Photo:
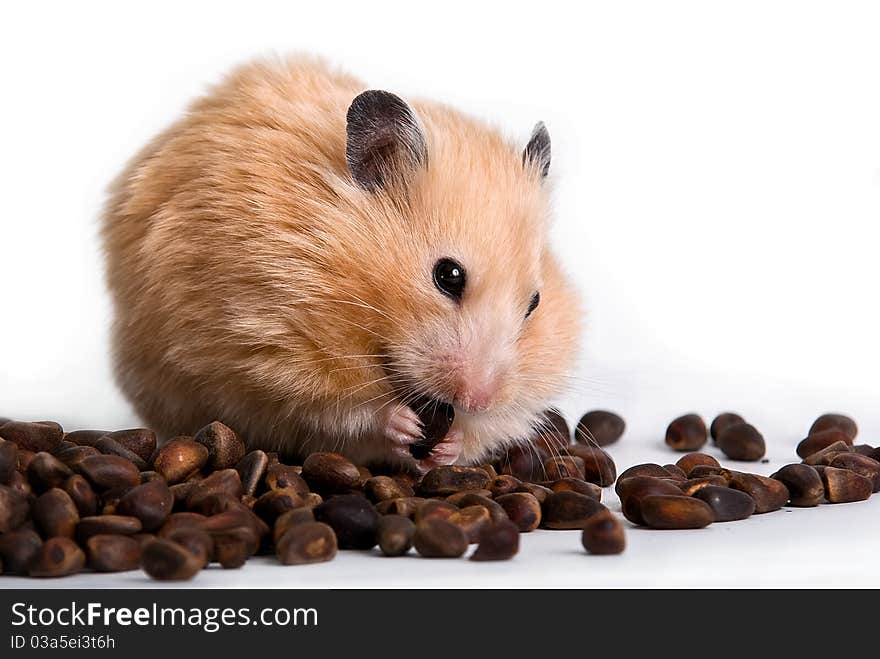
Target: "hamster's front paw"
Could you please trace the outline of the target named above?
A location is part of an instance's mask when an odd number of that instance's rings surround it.
[[[420,441],[423,437],[422,424],[418,416],[408,405],[397,404],[389,407],[383,423],[383,435],[390,442],[392,453],[401,458],[411,459],[410,446]]]
[[[428,457],[417,462],[419,469],[424,473],[435,467],[454,464],[460,457],[462,449],[463,432],[458,429],[451,429],[445,437],[433,447]]]

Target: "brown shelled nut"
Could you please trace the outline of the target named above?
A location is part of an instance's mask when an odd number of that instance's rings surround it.
[[[808,435],[834,428],[842,431],[854,441],[858,433],[858,428],[856,423],[851,417],[837,413],[827,413],[821,415],[814,421],[809,430]]]
[[[118,488],[129,488],[140,484],[140,472],[134,463],[120,456],[99,454],[86,457],[79,463],[79,470],[95,489],[103,491]]]
[[[486,472],[478,468],[458,466],[453,465],[436,467],[427,472],[422,479],[416,491],[422,496],[446,496],[465,490],[486,489],[490,479]]]
[[[405,554],[412,548],[416,525],[407,517],[401,515],[389,514],[381,517],[378,524],[378,541],[380,549],[385,556],[400,556]]]
[[[28,499],[22,494],[12,487],[4,485],[0,485],[0,534],[4,534],[16,529],[26,520],[29,513],[29,508]]]
[[[73,538],[80,518],[76,505],[68,494],[60,488],[52,488],[37,498],[32,505],[31,513],[36,527],[44,538],[61,537]]]
[[[88,559],[88,566],[97,572],[117,572],[134,570],[140,568],[141,546],[140,542],[131,536],[115,535],[103,535],[99,534],[89,538],[86,544]]]
[[[757,461],[764,457],[766,450],[765,440],[761,434],[753,425],[746,423],[728,425],[719,435],[716,442],[725,455],[732,460],[747,461]]]
[[[835,456],[830,461],[829,466],[849,470],[859,474],[869,479],[872,483],[873,488],[871,492],[876,492],[880,491],[880,462],[870,457],[853,452],[854,453],[842,453]]]
[[[447,519],[459,510],[459,506],[453,504],[443,500],[435,499],[431,499],[423,502],[417,509],[413,518],[416,523],[428,518],[434,518]]]
[[[199,527],[192,526],[175,529],[165,535],[165,538],[185,548],[198,558],[203,567],[205,566],[215,558],[215,547],[214,538],[208,533]]]
[[[39,452],[34,455],[27,468],[27,478],[31,486],[36,493],[42,493],[52,488],[59,488],[73,473],[69,467],[54,456],[45,452]]]
[[[31,559],[28,569],[28,576],[46,578],[60,577],[78,573],[85,567],[86,557],[81,548],[70,538],[62,536],[57,536],[48,539],[39,548]]]
[[[603,410],[594,410],[583,415],[577,425],[575,432],[575,438],[577,442],[589,445],[607,446],[619,440],[625,430],[626,425],[624,419],[616,413]]]
[[[687,475],[681,468],[674,464],[667,464],[662,466],[668,472],[668,478],[681,482],[682,481],[687,480]]]
[[[616,466],[610,455],[602,448],[590,446],[578,445],[571,446],[570,452],[583,461],[584,469],[584,480],[603,487],[613,484],[617,477]]]
[[[94,446],[101,454],[118,456],[126,459],[133,463],[139,471],[146,471],[149,467],[148,463],[137,454],[124,446],[108,435],[101,438],[96,442]]]
[[[28,528],[20,528],[20,529],[0,534],[0,560],[3,566],[4,574],[17,575],[26,575],[29,566],[42,544],[42,540],[35,530]]]
[[[336,556],[338,546],[336,536],[333,530],[329,525],[319,522],[304,522],[288,529],[278,542],[276,548],[276,554],[280,562],[285,565],[299,565],[330,561]]]
[[[469,560],[476,561],[486,561],[511,560],[519,551],[520,534],[515,524],[508,520],[499,520],[488,525],[482,529],[479,539],[479,544]]]
[[[468,546],[468,539],[460,527],[446,520],[432,517],[423,520],[416,525],[413,542],[417,552],[425,558],[458,558],[464,554]]]
[[[682,492],[679,486],[670,481],[647,476],[634,476],[618,483],[621,502],[621,509],[625,518],[632,523],[643,526],[645,522],[641,513],[641,502],[647,496],[658,495],[681,496]]]
[[[710,435],[714,444],[722,431],[728,426],[739,423],[744,423],[745,419],[738,414],[731,412],[724,412],[715,417],[710,426]]]
[[[821,504],[825,498],[824,486],[818,472],[813,467],[798,463],[793,463],[783,467],[771,476],[771,478],[781,481],[786,487],[789,492],[789,502],[791,506],[810,507]]]
[[[134,428],[106,433],[89,444],[91,446],[97,446],[98,441],[104,437],[108,437],[135,454],[144,462],[150,462],[157,447],[157,438],[155,432],[149,429],[143,428]]]
[[[589,518],[584,525],[581,538],[583,547],[591,554],[604,555],[620,554],[624,551],[626,543],[625,532],[622,524],[616,516],[609,511],[602,511]]]
[[[141,521],[142,531],[151,532],[159,528],[172,511],[174,498],[168,486],[164,480],[153,480],[130,489],[120,498],[115,508],[117,514],[135,517]]]
[[[340,549],[369,549],[375,546],[378,540],[377,535],[379,516],[377,512],[366,498],[358,495],[337,495],[325,501],[313,509],[316,521],[327,523],[332,528],[336,535]]]
[[[646,525],[652,528],[661,529],[698,529],[707,526],[713,522],[715,518],[713,511],[708,504],[701,500],[693,497],[668,495],[650,495],[641,499],[640,505],[641,515]]]
[[[476,543],[479,539],[482,529],[486,526],[491,523],[491,519],[490,514],[487,508],[481,505],[471,505],[459,509],[447,517],[447,521],[455,524],[464,531],[470,544]]]
[[[412,488],[388,476],[373,476],[364,483],[364,491],[368,498],[375,503],[386,500],[413,496],[414,492]]]
[[[418,509],[427,500],[420,497],[401,497],[401,498],[382,501],[375,506],[376,511],[381,515],[392,514],[399,514],[410,518],[414,518]]]
[[[708,486],[727,487],[728,481],[722,477],[717,475],[712,475],[703,477],[690,479],[677,483],[678,486],[686,496],[692,496],[701,489]]]
[[[546,474],[546,479],[551,481],[569,477],[576,478],[585,479],[585,465],[583,459],[574,455],[551,457],[544,462],[544,470]]]
[[[254,495],[266,472],[269,462],[267,454],[263,451],[259,450],[249,452],[239,461],[235,468],[239,474],[244,494]]]
[[[76,538],[80,544],[85,544],[90,536],[102,534],[133,535],[142,531],[142,526],[140,521],[137,517],[114,515],[100,515],[81,518],[76,528]]]
[[[671,448],[678,451],[695,451],[701,448],[707,441],[708,433],[705,423],[698,414],[688,414],[677,418],[670,423],[666,432],[666,444]]]
[[[847,446],[851,446],[853,442],[852,438],[843,431],[837,428],[828,428],[824,430],[813,432],[801,441],[797,446],[796,451],[799,457],[806,458],[832,445],[840,443]]]
[[[499,496],[496,501],[504,510],[508,517],[517,527],[519,531],[525,533],[536,529],[540,524],[542,516],[541,503],[530,493],[515,492]]]
[[[192,578],[202,569],[204,565],[200,557],[194,554],[188,549],[170,540],[160,538],[146,542],[141,551],[141,561],[144,571],[151,577],[158,580],[167,581],[187,580]]]
[[[726,522],[744,519],[752,515],[755,510],[755,503],[751,496],[744,492],[723,486],[711,485],[696,491],[693,496],[708,504],[714,515],[714,522]]]
[[[208,456],[205,466],[210,470],[219,470],[233,468],[241,461],[245,454],[246,448],[244,443],[235,431],[219,421],[214,421],[197,431],[193,437],[195,441],[205,446],[208,451]]]
[[[37,453],[42,451],[51,452],[61,443],[63,436],[63,429],[56,424],[51,425],[47,424],[15,421],[8,421],[0,427],[0,437],[17,444],[19,449]]]
[[[168,484],[175,484],[183,481],[197,472],[206,464],[209,456],[208,449],[202,444],[195,441],[191,436],[178,436],[170,440],[157,450],[154,460],[154,470],[161,474],[166,480]]]
[[[759,514],[777,510],[786,504],[789,499],[789,493],[785,485],[781,481],[754,474],[749,474],[738,472],[732,472],[730,480],[729,487],[745,492],[755,501],[755,513]]]
[[[488,484],[489,496],[493,497],[497,497],[502,495],[520,491],[523,485],[522,481],[511,475],[501,475],[492,479]]]
[[[719,462],[713,456],[703,453],[696,452],[687,454],[678,459],[676,465],[690,478],[690,471],[695,467],[699,465],[705,465],[715,467],[720,467]]]
[[[360,479],[360,474],[356,466],[346,458],[338,454],[326,452],[317,452],[308,456],[304,462],[302,476],[308,484],[311,489],[320,493],[341,493],[346,492],[356,487]]]
[[[580,493],[600,501],[602,497],[602,488],[594,483],[575,478],[565,478],[555,481],[550,481],[546,482],[541,485],[531,484],[548,489],[552,492],[571,491]],[[527,491],[534,494],[531,488],[527,488]]]
[[[566,491],[552,493],[545,500],[542,506],[541,527],[551,529],[582,529],[587,519],[600,511],[607,510],[604,505],[589,497],[573,492]]]
[[[803,463],[811,466],[820,465],[828,465],[834,457],[842,453],[849,453],[853,451],[850,446],[841,441],[839,441],[811,454],[804,458]]]
[[[670,477],[670,474],[660,465],[652,463],[644,463],[635,465],[625,470],[618,476],[615,488],[616,493],[620,496],[620,490],[621,484],[631,477],[642,476],[665,479]]]
[[[873,484],[871,480],[862,475],[848,469],[842,469],[830,466],[826,466],[820,474],[824,485],[826,498],[829,503],[846,503],[866,500],[871,496],[873,489]]]

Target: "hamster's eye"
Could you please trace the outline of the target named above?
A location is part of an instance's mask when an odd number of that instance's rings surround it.
[[[538,306],[540,302],[540,292],[535,292],[531,299],[529,306],[526,313],[525,318],[528,318],[535,310]]]
[[[433,272],[434,283],[440,291],[456,300],[460,300],[466,283],[466,275],[463,266],[451,259],[444,258],[440,260],[435,264]]]

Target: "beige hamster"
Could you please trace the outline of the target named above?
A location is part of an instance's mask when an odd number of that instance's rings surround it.
[[[528,436],[548,402],[564,388],[580,337],[581,305],[548,246],[550,137],[539,123],[525,148],[515,148],[487,125],[436,102],[402,100],[389,92],[367,91],[361,82],[314,59],[301,58],[244,65],[189,108],[187,114],[146,146],[113,184],[103,223],[108,283],[115,306],[114,353],[118,382],[145,422],[165,436],[189,433],[217,418],[240,432],[250,447],[299,454],[330,449],[367,464],[380,461],[412,465],[410,446],[422,440],[422,424],[414,403],[446,402],[455,413],[449,432],[417,466],[477,462]]]

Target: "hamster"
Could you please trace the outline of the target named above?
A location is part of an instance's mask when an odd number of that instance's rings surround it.
[[[113,348],[117,381],[141,418],[164,437],[190,433],[217,418],[240,432],[249,447],[302,456],[313,451],[337,451],[362,464],[381,462],[425,470],[441,464],[475,464],[528,437],[551,400],[563,390],[581,338],[579,299],[548,245],[550,136],[539,123],[525,147],[515,147],[486,124],[441,104],[380,92],[314,58],[296,57],[281,61],[259,61],[238,68],[135,156],[111,187],[102,225],[107,281],[115,309]],[[410,448],[422,440],[423,423],[415,402],[450,404],[455,416],[446,436],[415,465]]]

